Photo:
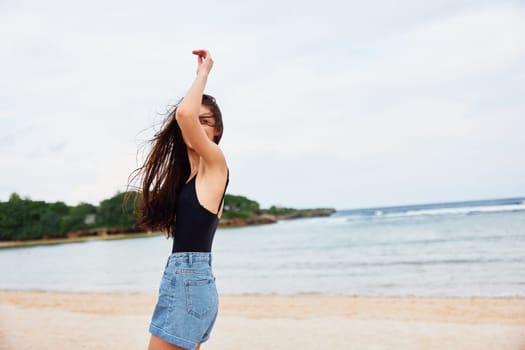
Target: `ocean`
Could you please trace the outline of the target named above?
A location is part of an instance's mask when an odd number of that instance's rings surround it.
[[[213,248],[213,269],[220,294],[307,294],[389,296],[474,296],[498,297],[511,296],[525,297],[525,198],[504,199],[346,210],[340,210],[328,217],[287,220],[268,225],[222,229],[216,232]],[[132,293],[157,293],[163,269],[172,247],[172,241],[163,236],[139,238],[0,249],[0,289]]]

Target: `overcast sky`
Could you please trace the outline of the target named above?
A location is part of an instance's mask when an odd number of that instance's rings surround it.
[[[191,49],[209,48],[215,61],[206,91],[216,97],[223,111],[225,130],[221,144],[231,172],[228,193],[248,196],[267,208],[271,204],[299,207],[331,206],[336,209],[525,196],[525,3],[521,1],[402,0],[398,1],[220,1],[214,2],[140,1],[1,1],[0,6],[0,165],[0,200],[6,201],[13,192],[35,200],[63,201],[72,206],[84,201],[95,204],[126,189],[128,175],[141,163],[140,146],[157,131],[167,106],[183,96],[193,81],[197,64]]]

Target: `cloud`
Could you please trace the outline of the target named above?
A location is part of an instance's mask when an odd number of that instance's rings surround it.
[[[479,9],[461,12],[442,18],[436,19],[399,35],[388,37],[382,42],[374,42],[384,50],[363,65],[350,72],[346,77],[351,78],[361,88],[368,85],[396,87],[436,85],[449,82],[459,82],[485,75],[501,72],[507,67],[521,62],[525,55],[525,42],[521,33],[525,31],[525,11],[524,7],[504,6],[488,6]]]
[[[0,30],[7,33],[0,54],[1,94],[5,97],[0,110],[0,119],[5,128],[0,133],[0,160],[9,170],[2,179],[7,185],[0,192],[0,198],[7,198],[13,189],[34,198],[95,203],[125,188],[128,174],[137,166],[136,153],[141,142],[151,137],[167,106],[183,96],[195,75],[195,58],[189,53],[197,46],[210,48],[216,61],[206,90],[217,97],[225,117],[225,135],[221,144],[228,158],[232,178],[229,191],[254,197],[264,205],[280,204],[302,206],[330,205],[342,208],[350,206],[517,195],[523,184],[524,165],[516,160],[516,150],[525,147],[520,131],[525,127],[522,115],[525,107],[518,89],[523,85],[525,53],[525,7],[520,2],[432,1],[306,3],[295,1],[257,4],[229,1],[209,5],[205,10],[214,15],[202,21],[202,3],[157,2],[146,8],[132,2],[71,4],[59,0],[44,4],[4,6],[0,16]]]

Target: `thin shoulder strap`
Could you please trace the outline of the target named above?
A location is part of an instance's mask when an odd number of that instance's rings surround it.
[[[218,208],[217,214],[217,216],[219,212],[224,200],[226,189],[228,185],[229,181],[229,168],[227,168],[227,179],[226,183],[222,197],[221,201]]]

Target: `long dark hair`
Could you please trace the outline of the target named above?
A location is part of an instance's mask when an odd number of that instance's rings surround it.
[[[189,177],[191,170],[186,145],[183,140],[181,130],[174,115],[180,102],[172,107],[158,132],[148,142],[152,147],[143,165],[133,171],[128,179],[130,183],[139,177],[141,185],[139,189],[140,195],[135,197],[135,212],[138,226],[146,230],[167,232],[167,237],[175,236],[176,208],[177,195]],[[218,145],[223,133],[223,122],[221,112],[213,96],[203,94],[202,103],[210,109],[215,119],[215,127],[219,134],[214,138],[214,142]]]

